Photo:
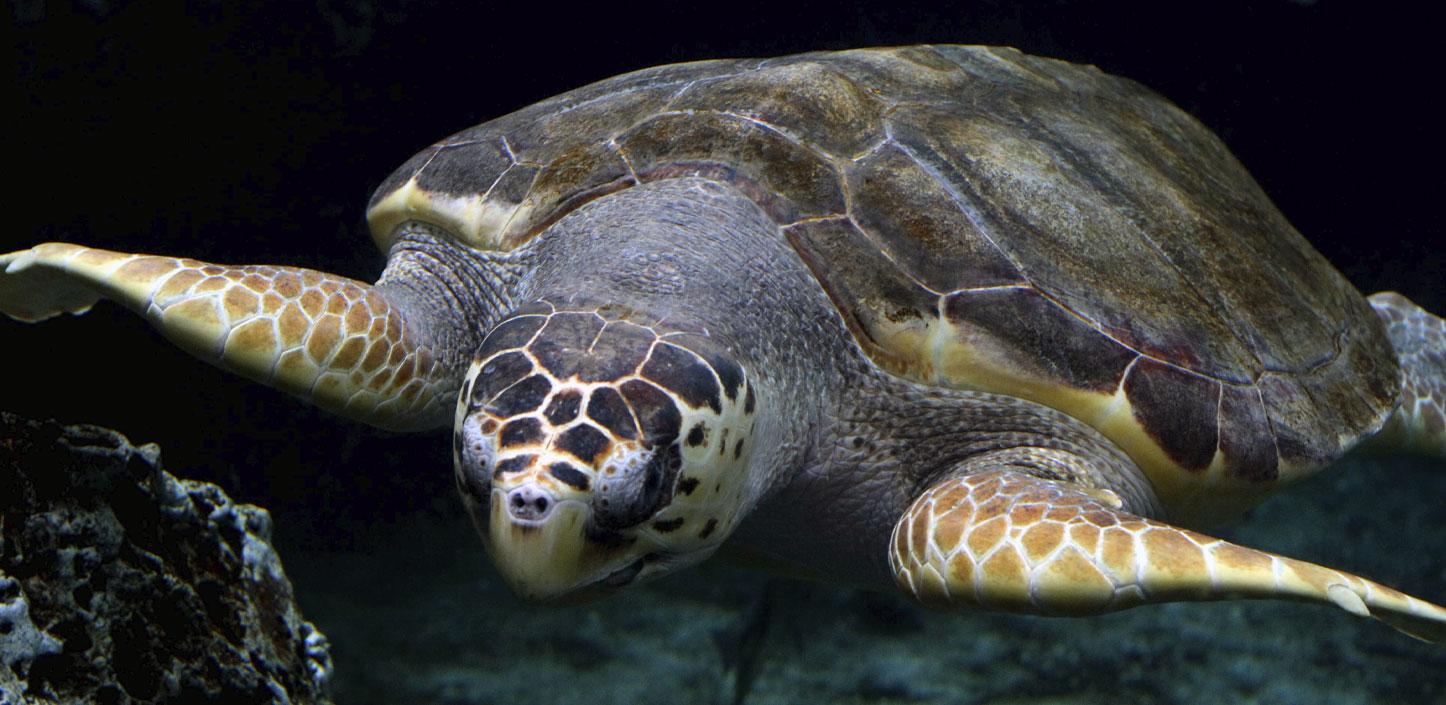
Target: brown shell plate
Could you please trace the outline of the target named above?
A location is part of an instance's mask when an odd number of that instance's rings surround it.
[[[1136,83],[1083,66],[985,47],[923,46],[663,66],[598,82],[449,137],[406,163],[379,188],[368,211],[375,238],[384,245],[397,224],[412,219],[434,222],[476,248],[512,249],[586,201],[646,181],[703,174],[735,184],[770,212],[831,297],[865,350],[885,369],[918,380],[1017,395],[1055,406],[1101,429],[1147,470],[1171,513],[1184,521],[1222,517],[1254,502],[1272,485],[1330,462],[1383,423],[1396,400],[1398,369],[1382,326],[1361,296],[1294,230],[1220,141],[1189,115]]]

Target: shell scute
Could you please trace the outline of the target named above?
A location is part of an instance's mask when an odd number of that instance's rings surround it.
[[[545,215],[571,197],[629,176],[632,171],[616,149],[610,145],[594,143],[578,145],[544,167],[538,175],[527,198],[531,210]]]
[[[971,286],[992,286],[1024,283],[1026,279],[1004,253],[992,243],[976,224],[967,206],[949,192],[949,186],[928,172],[924,166],[905,153],[903,145],[888,143],[857,161],[847,174],[847,182],[853,205],[852,212],[860,226],[877,237],[897,265],[917,278],[920,283],[938,292],[951,291],[966,282]]]
[[[888,368],[903,371],[930,364],[919,360],[920,343],[937,319],[937,296],[911,278],[893,262],[849,219],[839,218],[802,222],[784,229],[789,241],[814,273],[854,334],[876,359],[889,359]]]
[[[737,114],[773,127],[805,144],[812,145],[825,154],[850,155],[861,152],[878,139],[885,103],[827,62],[801,61],[765,67],[716,80],[682,93],[668,106],[672,110],[708,111]]]
[[[1254,482],[1270,481],[1277,478],[1279,461],[1266,410],[1258,390],[1254,385],[1244,386],[1222,385],[1219,424],[1219,447],[1224,460],[1224,469],[1227,474]]]
[[[781,205],[776,216],[788,221],[844,212],[845,204],[837,173],[819,151],[790,139],[772,127],[738,115],[705,112],[701,113],[667,113],[647,121],[619,137],[618,142],[640,175],[676,164],[716,164],[725,166],[777,197]]]
[[[959,291],[946,297],[943,306],[946,318],[958,336],[993,341],[993,356],[1002,365],[1019,366],[1019,374],[1038,380],[1047,379],[1071,388],[1111,393],[1118,387],[1126,369],[1138,355],[1044,297],[1034,288],[1020,286]]]
[[[1134,416],[1143,428],[1180,467],[1192,471],[1203,471],[1213,462],[1218,442],[1217,415],[1221,385],[1216,380],[1144,357],[1133,365],[1124,382],[1124,390],[1130,399]]]
[[[954,203],[973,213],[986,240],[998,247],[1039,288],[1085,319],[1139,351],[1172,359],[1169,353],[1186,349],[1210,362],[1206,372],[1245,382],[1254,361],[1216,310],[1196,293],[1195,285],[1148,244],[1151,236],[1131,222],[1090,179],[1063,169],[1065,145],[1034,138],[1009,123],[1008,112],[956,114],[937,108],[923,108],[899,115],[894,135],[905,143],[916,145],[914,153],[953,186]]]
[[[976,80],[929,47],[902,47],[897,48],[843,51],[827,56],[829,62],[860,85],[865,86],[884,97],[891,106],[905,102],[934,103],[942,96],[965,95]]]
[[[425,169],[419,170],[416,175],[416,183],[421,189],[433,193],[455,196],[477,196],[476,184],[495,184],[500,176],[515,163],[501,143],[495,139],[484,139],[440,146],[433,151]]]

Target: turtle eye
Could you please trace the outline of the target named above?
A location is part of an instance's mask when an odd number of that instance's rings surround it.
[[[611,465],[612,472],[604,472],[593,496],[594,519],[600,528],[615,530],[635,526],[649,519],[671,500],[681,465],[681,453],[677,443],[655,448],[644,463]]]

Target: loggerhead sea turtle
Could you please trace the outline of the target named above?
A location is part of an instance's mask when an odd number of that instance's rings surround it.
[[[596,596],[704,559],[726,543],[734,553],[790,574],[905,593],[925,603],[1065,615],[1097,614],[1155,601],[1258,598],[1322,600],[1428,640],[1446,639],[1446,609],[1343,572],[1230,544],[1184,528],[1235,516],[1275,489],[1330,463],[1364,439],[1446,456],[1446,323],[1392,292],[1362,298],[1285,220],[1219,140],[1186,113],[1135,83],[1080,66],[997,48],[933,46],[705,62],[652,68],[586,86],[452,136],[414,156],[381,185],[369,205],[368,222],[389,263],[375,286],[290,266],[228,266],[51,243],[0,256],[0,311],[26,322],[86,310],[104,296],[141,313],[168,338],[202,358],[345,415],[386,429],[428,430],[453,422],[456,485],[492,557],[517,595],[536,600]]]

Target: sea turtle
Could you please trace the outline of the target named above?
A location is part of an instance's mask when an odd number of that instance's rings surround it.
[[[376,285],[288,266],[228,266],[51,243],[0,257],[0,311],[27,322],[86,310],[103,296],[140,312],[169,339],[206,360],[366,423],[404,431],[453,426],[456,485],[492,557],[518,596],[538,600],[597,596],[701,560],[726,545],[734,555],[795,575],[906,593],[923,603],[1081,616],[1171,599],[1278,598],[1326,601],[1428,640],[1446,639],[1446,610],[1352,575],[1230,544],[1186,528],[1230,517],[1372,437],[1446,456],[1446,323],[1391,292],[1363,298],[1293,229],[1215,135],[1161,96],[1096,69],[989,47],[923,46],[669,65],[586,86],[452,136],[414,156],[380,186],[367,211],[373,237],[390,259]]]

